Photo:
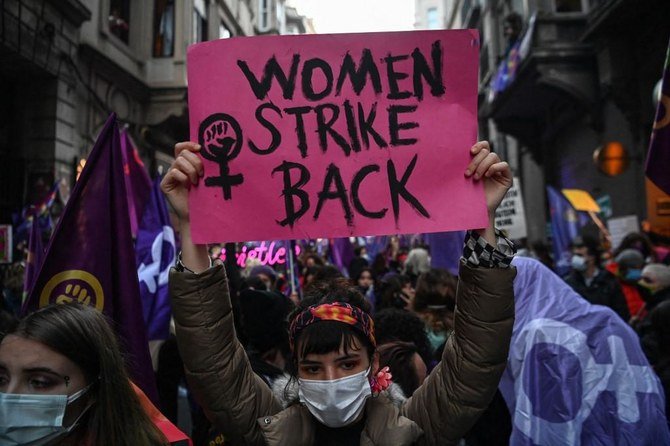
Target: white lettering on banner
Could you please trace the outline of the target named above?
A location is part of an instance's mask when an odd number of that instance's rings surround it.
[[[157,288],[168,283],[169,271],[170,267],[174,265],[176,257],[175,247],[176,245],[174,231],[170,226],[163,226],[163,230],[157,235],[152,244],[151,253],[153,263],[147,264],[142,263],[138,269],[138,277],[140,282],[144,282],[151,293],[155,293]],[[171,259],[167,260],[163,262],[161,258],[162,254],[163,242],[170,243],[173,248],[171,252]],[[161,262],[165,265],[161,271]]]
[[[511,239],[521,239],[527,237],[527,231],[525,213],[520,184],[518,177],[514,177],[512,186],[506,194],[495,213],[495,226],[500,229],[506,232]]]
[[[651,367],[633,365],[629,362],[622,339],[617,336],[608,336],[607,342],[612,360],[612,364],[598,364],[588,346],[587,335],[580,330],[562,322],[551,319],[540,318],[529,322],[516,337],[517,342],[523,344],[510,350],[521,352],[521,357],[510,357],[508,366],[515,377],[516,410],[512,415],[515,426],[536,444],[541,445],[555,444],[555,438],[561,438],[567,444],[580,444],[583,422],[588,418],[600,394],[605,391],[610,391],[616,394],[618,419],[623,422],[634,423],[640,420],[640,411],[636,393],[661,394],[657,379]],[[526,380],[524,362],[534,346],[539,344],[554,344],[567,350],[575,356],[580,363],[582,391],[579,409],[573,418],[564,422],[548,421],[537,415],[532,403],[523,386]]]

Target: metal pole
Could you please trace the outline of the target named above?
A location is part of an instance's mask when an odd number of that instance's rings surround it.
[[[288,262],[288,274],[290,278],[291,294],[294,294],[296,291],[296,287],[295,280],[296,280],[294,272],[295,272],[294,265],[294,244],[292,240],[287,240]]]

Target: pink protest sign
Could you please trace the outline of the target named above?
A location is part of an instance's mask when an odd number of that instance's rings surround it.
[[[272,36],[226,39],[194,45],[188,51],[188,90],[191,139],[200,143],[205,169],[204,179],[189,195],[193,238],[198,243],[229,241],[330,237],[447,231],[486,226],[487,216],[482,186],[463,176],[470,158],[469,149],[476,140],[476,106],[478,63],[478,34],[469,30],[297,36]]]

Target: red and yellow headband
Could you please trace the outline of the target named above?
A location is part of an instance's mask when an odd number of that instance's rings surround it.
[[[368,339],[372,345],[376,347],[376,340],[374,334],[374,322],[370,315],[359,308],[343,302],[334,302],[332,303],[315,305],[308,307],[298,314],[291,324],[289,331],[289,339],[291,348],[295,348],[295,342],[302,330],[313,323],[323,321],[335,321],[347,324],[358,331]]]

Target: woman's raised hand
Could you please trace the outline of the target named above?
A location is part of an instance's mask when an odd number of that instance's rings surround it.
[[[197,153],[200,149],[200,145],[193,142],[183,142],[175,144],[175,160],[161,182],[161,188],[169,203],[179,219],[179,227],[182,255],[182,262],[185,267],[197,273],[204,271],[210,267],[210,262],[206,245],[196,245],[191,241],[190,220],[188,206],[188,191],[192,185],[197,185],[204,172],[202,161]]]
[[[491,152],[488,141],[481,141],[473,145],[470,152],[473,157],[465,172],[465,177],[472,177],[475,181],[484,180],[484,185],[489,222],[486,228],[479,229],[478,231],[489,243],[495,246],[497,241],[495,233],[494,224],[495,212],[505,195],[512,185],[513,179],[511,170],[507,162],[501,161],[498,155]]]
[[[175,145],[175,160],[161,182],[161,188],[171,206],[178,217],[181,223],[189,221],[188,202],[188,191],[192,185],[197,185],[204,172],[202,161],[196,153],[200,151],[200,145],[193,142],[180,142]]]
[[[495,211],[500,204],[505,195],[512,185],[513,179],[511,170],[507,162],[501,160],[497,154],[491,152],[488,141],[479,141],[470,150],[473,157],[465,172],[465,176],[474,178],[474,181],[483,180],[484,184],[488,214],[490,219],[494,219]]]

